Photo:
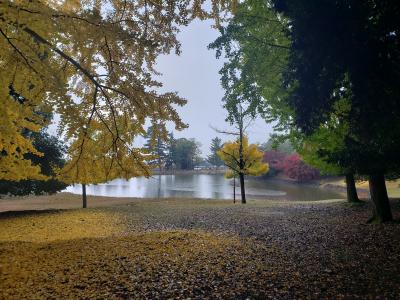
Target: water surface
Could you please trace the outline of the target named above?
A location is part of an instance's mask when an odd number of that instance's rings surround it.
[[[222,174],[180,174],[178,175],[167,175],[155,176],[148,179],[141,177],[128,180],[121,179],[117,179],[104,184],[92,185],[87,186],[87,194],[92,195],[116,197],[165,198],[173,197],[198,198],[233,199],[233,181],[225,179]],[[338,192],[331,191],[312,186],[273,180],[250,179],[246,181],[246,194],[248,199],[271,199],[294,200],[302,201],[309,200],[315,200],[336,199],[343,198],[343,195]],[[81,193],[81,185],[70,186],[64,191],[79,194]],[[236,193],[239,197],[240,188],[236,187]]]

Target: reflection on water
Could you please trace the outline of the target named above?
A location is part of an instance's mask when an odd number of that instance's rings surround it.
[[[175,197],[198,198],[233,199],[233,191],[232,180],[226,180],[222,174],[186,174],[184,175],[167,175],[155,176],[148,179],[141,177],[128,180],[118,179],[109,182],[105,184],[91,185],[87,186],[87,194],[92,195],[120,197],[161,198]],[[270,199],[303,200],[319,200],[344,198],[341,194],[336,192],[324,190],[317,187],[294,184],[279,181],[250,179],[246,181],[246,194],[248,199]],[[81,185],[68,186],[65,191],[80,194],[81,192]],[[236,192],[239,197],[240,191],[237,187]]]

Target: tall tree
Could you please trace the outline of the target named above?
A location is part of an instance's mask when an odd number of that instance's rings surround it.
[[[218,137],[216,137],[212,139],[210,149],[211,154],[207,157],[207,161],[212,165],[218,167],[224,164],[223,163],[223,162],[217,153],[222,147],[222,140]]]
[[[268,164],[263,162],[263,155],[265,154],[257,149],[257,145],[253,144],[249,145],[247,137],[243,137],[241,142],[239,137],[235,142],[228,142],[224,144],[222,148],[217,152],[220,157],[224,162],[226,166],[231,170],[226,173],[226,178],[230,178],[238,176],[241,179],[246,175],[256,176],[261,175],[268,172]],[[241,180],[241,201],[242,203],[246,203],[246,197],[245,192],[244,181]]]
[[[350,110],[350,104],[344,92],[338,91],[341,95],[341,99],[337,101],[329,119],[325,123],[321,124],[316,131],[310,135],[302,133],[298,130],[292,130],[292,138],[295,142],[295,147],[305,161],[325,174],[341,176],[345,177],[347,192],[347,200],[350,202],[358,202],[359,200],[357,193],[354,176],[355,172],[351,165],[352,156],[357,154],[350,147],[347,143],[349,136],[349,127],[348,114]]]
[[[333,155],[341,158],[346,157],[346,152],[356,153],[345,164],[340,159],[339,164],[344,167],[350,167],[358,173],[368,175],[370,187],[371,197],[375,205],[375,217],[381,222],[393,220],[385,184],[385,175],[398,171],[400,160],[398,154],[400,147],[400,87],[398,83],[400,74],[400,24],[400,3],[394,0],[374,1],[335,1],[331,0],[319,1],[305,1],[275,0],[275,7],[290,19],[291,29],[288,33],[293,41],[290,51],[289,67],[285,75],[284,87],[290,89],[287,103],[295,112],[293,121],[304,134],[310,135],[329,119],[340,96],[336,91],[346,89],[350,106],[348,117],[349,131],[346,137],[346,147]]]
[[[164,137],[157,135],[158,130],[155,130],[155,127],[159,124],[154,124],[148,128],[145,136],[146,140],[144,147],[149,153],[156,158],[149,163],[158,166],[160,173],[165,166],[168,155],[167,150],[168,147]]]
[[[217,50],[216,55],[218,59],[223,53],[228,60],[220,71],[221,77],[221,84],[225,91],[223,99],[224,107],[228,112],[227,121],[236,126],[239,145],[243,144],[244,133],[247,121],[254,119],[256,115],[260,114],[269,120],[277,119],[277,113],[270,108],[276,107],[263,101],[263,97],[260,82],[272,81],[276,84],[271,87],[277,87],[282,77],[282,65],[286,62],[288,40],[284,32],[286,20],[278,16],[270,8],[270,3],[266,1],[251,0],[238,5],[235,16],[226,28],[221,28],[221,36],[208,47]],[[275,97],[281,94],[281,88],[269,88],[268,92]],[[239,174],[242,198],[245,198],[244,181],[244,176]],[[242,151],[244,146],[239,146],[239,162],[243,167]],[[268,61],[268,67],[265,62],[266,57]],[[255,44],[254,40],[262,45]],[[259,76],[262,71],[264,76]]]
[[[172,132],[168,134],[167,154],[166,162],[166,166],[165,164],[167,170],[173,170],[176,166],[177,157],[176,148],[176,140],[174,137],[173,132]]]
[[[121,151],[116,148],[132,145],[133,139],[121,139],[134,123],[136,134],[142,134],[146,119],[172,121],[178,130],[185,127],[178,116],[174,106],[185,105],[185,100],[172,93],[161,94],[156,91],[162,84],[154,80],[154,64],[158,56],[173,51],[179,54],[180,44],[176,37],[180,26],[184,26],[196,17],[202,19],[216,15],[218,8],[225,9],[230,1],[219,1],[220,5],[212,5],[213,14],[202,10],[202,2],[197,0],[184,3],[180,1],[102,1],[0,1],[0,55],[1,59],[0,78],[0,135],[1,139],[0,150],[3,154],[0,158],[0,179],[20,180],[37,176],[41,171],[24,158],[26,153],[38,153],[31,141],[22,135],[23,130],[39,131],[42,125],[39,116],[35,115],[36,110],[47,110],[59,114],[61,118],[60,129],[68,140],[84,140],[86,133],[94,127],[104,135],[108,132],[110,138],[107,143],[105,156],[113,156],[115,167],[122,165]],[[10,84],[16,92],[27,100],[23,103],[14,100],[9,94]]]
[[[306,161],[320,168],[334,170],[336,174],[346,175],[349,191],[348,200],[357,200],[354,178],[353,174],[357,171],[351,164],[349,158],[356,153],[354,148],[349,145],[349,116],[348,111],[341,111],[341,107],[351,95],[348,78],[344,77],[340,86],[333,91],[338,100],[335,109],[327,118],[328,122],[321,123],[318,130],[328,134],[319,133],[314,136],[308,136],[294,122],[296,111],[290,104],[288,100],[292,91],[296,86],[296,81],[286,86],[280,84],[285,81],[286,70],[291,68],[289,65],[292,36],[285,34],[291,31],[293,25],[287,17],[272,11],[272,2],[255,0],[250,0],[240,5],[236,14],[225,29],[221,31],[221,36],[211,46],[217,49],[220,55],[223,50],[230,61],[223,68],[223,76],[230,77],[246,74],[238,79],[245,84],[251,84],[256,88],[254,93],[259,93],[259,97],[253,97],[253,105],[259,109],[266,120],[275,122],[274,130],[277,132],[270,141],[281,145],[287,138],[297,151],[306,157]],[[330,138],[322,142],[318,139],[318,135]],[[329,130],[336,131],[329,136]],[[339,139],[341,147],[336,146]]]
[[[121,131],[120,140],[115,141],[116,145],[109,149],[109,140],[112,139],[112,133],[105,131],[97,130],[96,125],[101,129],[102,123],[92,120],[92,126],[88,129],[84,128],[85,132],[72,142],[67,152],[68,159],[65,165],[59,172],[59,177],[62,181],[72,184],[78,183],[83,185],[83,203],[85,208],[86,193],[85,185],[106,182],[115,178],[123,178],[128,179],[132,177],[143,176],[148,177],[151,175],[150,171],[151,165],[147,163],[154,158],[148,155],[144,149],[140,148],[133,148],[122,141],[127,140],[138,134],[133,126],[129,132],[124,131],[124,136]]]

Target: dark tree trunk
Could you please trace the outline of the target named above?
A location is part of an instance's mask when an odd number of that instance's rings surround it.
[[[374,216],[380,223],[391,221],[393,220],[391,209],[387,192],[385,183],[385,179],[383,174],[376,175],[369,175],[369,186],[370,190],[371,198],[375,206]]]
[[[241,203],[245,204],[246,202],[245,188],[244,181],[244,174],[242,173],[239,174],[240,180],[241,196]]]
[[[87,200],[86,189],[86,185],[84,184],[82,184],[82,196],[83,204],[83,208],[87,208]]]
[[[353,174],[346,174],[346,182],[347,194],[347,198],[348,202],[354,203],[360,201],[358,197],[355,183],[354,176]]]
[[[244,157],[243,152],[243,121],[242,106],[240,106],[240,113],[239,132],[239,170],[240,170],[239,174],[241,193],[241,203],[244,204],[246,203],[245,187],[244,182],[244,173],[242,173],[244,169],[245,165]]]
[[[233,201],[235,204],[236,200],[236,176],[234,176],[233,179],[234,179],[233,184]]]

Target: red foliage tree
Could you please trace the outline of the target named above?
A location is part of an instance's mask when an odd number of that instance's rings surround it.
[[[300,156],[297,153],[286,156],[284,160],[283,165],[284,174],[288,177],[295,180],[300,181],[307,181],[320,178],[320,174],[318,170],[314,168],[302,161]]]
[[[287,155],[287,154],[276,151],[265,151],[264,154],[264,162],[267,162],[269,165],[270,169],[274,169],[277,173],[278,172],[284,171],[284,162]]]

